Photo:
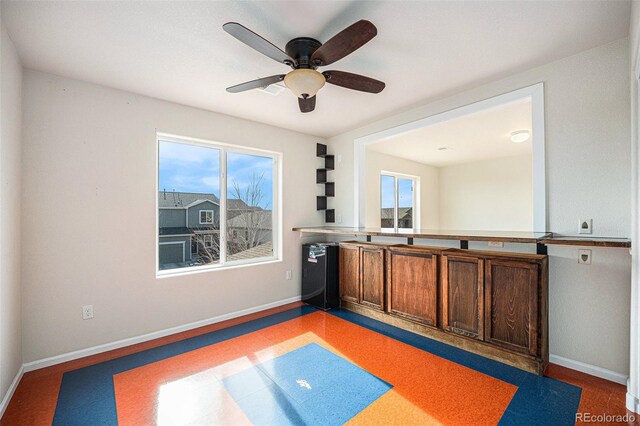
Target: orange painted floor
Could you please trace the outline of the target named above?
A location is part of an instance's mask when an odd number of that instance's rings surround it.
[[[550,364],[545,372],[546,376],[555,378],[562,381],[581,387],[582,391],[579,408],[579,413],[587,413],[597,416],[622,416],[627,415],[636,418],[632,421],[622,422],[622,424],[640,425],[640,416],[632,413],[626,410],[626,387],[620,384],[596,377],[570,369],[556,365]],[[621,424],[620,422],[589,422],[589,424]],[[579,421],[575,423],[585,423]]]
[[[498,423],[517,390],[516,386],[326,313],[317,311],[217,343],[115,374],[113,380],[118,423],[124,425],[169,424],[251,424],[250,420],[222,384],[225,379],[310,344],[316,344],[394,386],[352,418],[348,424],[399,424],[490,425]],[[47,425],[52,423],[63,373],[229,327],[290,309],[301,304],[293,304],[218,324],[50,367],[25,374],[1,420],[0,425]],[[546,375],[583,388],[578,412],[612,415],[624,414],[625,387],[620,385],[551,364]]]

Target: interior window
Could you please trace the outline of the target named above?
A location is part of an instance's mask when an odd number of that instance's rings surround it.
[[[383,173],[381,176],[380,186],[381,190],[380,195],[380,224],[381,228],[394,229],[409,229],[414,228],[415,206],[415,190],[417,178],[389,173]]]

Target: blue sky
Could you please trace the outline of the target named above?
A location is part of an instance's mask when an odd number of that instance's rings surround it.
[[[221,154],[219,149],[171,142],[161,141],[159,148],[159,190],[183,192],[210,193],[220,196],[220,160]],[[253,176],[263,176],[261,187],[264,194],[260,207],[271,210],[272,190],[273,160],[270,158],[229,152],[227,156],[228,192],[231,188],[233,180],[237,181],[242,191],[251,183]],[[229,198],[233,197],[229,193]]]
[[[393,208],[395,204],[394,176],[381,175],[381,208]],[[399,178],[398,183],[399,203],[399,207],[412,207],[412,195],[411,191],[412,181],[408,179]]]

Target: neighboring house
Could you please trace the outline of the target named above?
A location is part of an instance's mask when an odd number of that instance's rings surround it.
[[[413,228],[413,213],[412,208],[400,207],[402,208],[398,208],[398,228]],[[394,228],[394,208],[381,208],[381,228]]]
[[[239,253],[244,250],[248,250],[265,244],[272,241],[272,211],[255,208],[251,208],[247,211],[245,211],[227,220],[227,227],[230,243],[231,254]]]
[[[218,240],[220,213],[219,199],[214,194],[160,191],[158,198],[159,218],[159,258],[160,270],[173,264],[192,261],[200,250],[214,248]]]
[[[159,263],[160,269],[175,268],[176,264],[197,263],[199,258],[203,255],[210,259],[216,260],[219,256],[220,201],[214,194],[206,193],[172,192],[160,191],[158,197],[159,219]],[[227,204],[227,218],[230,234],[233,240],[233,235],[250,236],[249,241],[258,241],[252,247],[266,241],[271,241],[271,212],[262,210],[258,207],[250,207],[244,201],[237,199],[228,199]],[[249,232],[250,228],[257,230]],[[268,227],[263,230],[263,225]]]

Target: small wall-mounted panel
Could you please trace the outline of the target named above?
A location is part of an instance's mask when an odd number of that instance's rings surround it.
[[[335,195],[335,183],[333,182],[326,182],[325,185],[325,196],[330,197],[334,197]]]
[[[317,196],[317,210],[326,210],[327,206],[327,197],[325,196]]]
[[[334,223],[335,221],[335,210],[333,209],[329,209],[325,211],[325,222],[330,223]]]

